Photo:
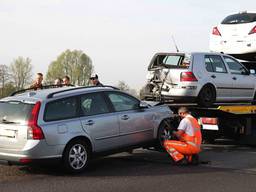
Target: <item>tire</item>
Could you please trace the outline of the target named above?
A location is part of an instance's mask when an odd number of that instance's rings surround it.
[[[251,105],[256,105],[256,92],[255,92],[253,100],[251,103],[253,104]]]
[[[198,96],[198,103],[199,105],[204,107],[208,107],[212,106],[216,99],[216,93],[213,87],[211,86],[207,86],[203,87]]]
[[[158,131],[157,139],[157,143],[155,147],[156,150],[159,151],[163,151],[161,152],[165,151],[164,145],[164,141],[172,139],[172,132],[174,131],[174,127],[172,125],[171,121],[168,119],[164,120],[163,121],[160,125]]]
[[[88,146],[86,142],[82,140],[74,140],[69,143],[66,148],[63,155],[63,164],[65,169],[70,173],[80,173],[84,171],[88,165],[90,159],[90,155],[91,153]]]

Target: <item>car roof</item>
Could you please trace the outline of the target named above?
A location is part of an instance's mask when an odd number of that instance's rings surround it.
[[[67,96],[75,95],[83,93],[87,93],[99,91],[113,90],[117,90],[117,88],[109,86],[102,86],[104,87],[96,86],[91,86],[87,87],[83,86],[80,86],[76,87],[69,87],[53,88],[38,90],[32,90],[21,93],[1,99],[1,101],[5,101],[16,100],[25,102],[29,102],[34,103],[38,101],[41,101],[54,98],[54,99],[59,98],[63,98],[61,97],[69,95]]]
[[[160,55],[190,55],[201,54],[205,55],[209,54],[222,55],[226,55],[218,52],[201,52],[197,51],[199,52],[160,52],[155,54],[155,56]]]

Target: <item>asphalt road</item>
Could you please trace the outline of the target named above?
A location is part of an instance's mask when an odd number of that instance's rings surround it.
[[[219,192],[223,191],[228,192],[243,192],[256,191],[256,148],[228,145],[204,145],[203,151],[200,155],[201,164],[198,166],[175,166],[171,164],[169,158],[166,154],[157,152],[140,149],[135,150],[133,154],[125,153],[118,154],[93,161],[90,167],[85,173],[78,175],[68,175],[57,165],[45,167],[8,166],[0,165],[0,192],[16,192],[20,191],[29,192],[49,192],[53,191],[63,192],[67,191],[71,192],[86,191],[86,192],[95,191],[99,192],[116,191],[129,192],[134,191],[145,192],[156,191],[162,192],[166,191],[171,192],[178,192],[187,191],[191,192],[210,191]]]

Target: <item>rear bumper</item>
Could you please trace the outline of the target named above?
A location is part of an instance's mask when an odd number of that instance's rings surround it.
[[[1,148],[0,149],[0,163],[7,164],[25,164],[37,161],[52,159],[61,158],[62,154],[61,151],[62,151],[64,147],[62,146],[50,146],[44,141],[46,140],[31,140],[27,142],[27,144],[21,149],[8,149],[7,147]]]

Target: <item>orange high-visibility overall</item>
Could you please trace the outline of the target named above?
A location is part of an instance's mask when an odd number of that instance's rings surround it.
[[[189,115],[189,116],[184,117],[191,123],[193,129],[192,131],[193,135],[189,135],[185,132],[181,137],[180,141],[172,140],[167,140],[164,142],[164,146],[167,152],[168,152],[175,162],[176,162],[184,158],[184,156],[190,157],[188,158],[191,159],[192,155],[197,154],[200,152],[200,147],[202,138],[201,133],[200,126],[195,118]]]

